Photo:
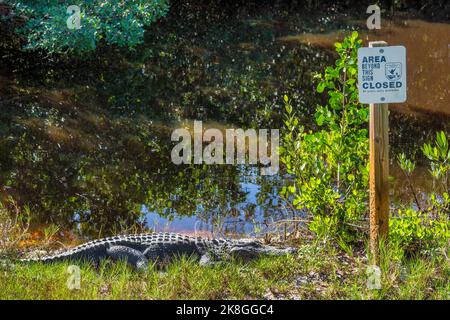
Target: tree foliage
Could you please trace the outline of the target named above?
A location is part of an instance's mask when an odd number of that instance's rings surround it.
[[[167,14],[169,7],[168,0],[89,0],[81,1],[77,0],[69,1],[47,0],[8,0],[7,3],[13,7],[17,15],[25,17],[25,23],[17,29],[18,33],[26,39],[25,49],[43,49],[52,53],[71,52],[80,53],[94,50],[100,42],[123,47],[134,47],[143,41],[145,28]],[[80,9],[80,28],[69,28],[67,22],[73,15],[73,11],[67,10],[70,5],[77,5]]]

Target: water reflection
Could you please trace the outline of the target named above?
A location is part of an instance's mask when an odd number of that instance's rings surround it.
[[[146,206],[143,206],[142,210],[145,215],[145,221],[148,227],[157,231],[173,231],[185,233],[193,233],[202,235],[213,236],[258,235],[263,234],[267,226],[271,225],[274,221],[283,219],[287,217],[288,213],[282,206],[279,199],[273,199],[273,201],[262,201],[261,192],[261,181],[258,182],[257,171],[247,168],[248,174],[241,175],[239,184],[241,189],[245,196],[240,202],[234,203],[228,203],[225,207],[209,208],[203,204],[208,203],[208,199],[204,199],[197,209],[196,213],[193,217],[180,215],[169,218],[165,218],[156,212],[150,212]],[[270,194],[276,198],[275,193]]]
[[[130,53],[118,50],[100,51],[88,61],[34,61],[18,54],[0,75],[0,201],[11,195],[20,207],[29,206],[36,228],[51,223],[92,236],[105,235],[119,230],[143,225],[158,230],[206,233],[251,233],[291,214],[277,195],[285,178],[282,174],[272,177],[262,177],[255,173],[255,167],[241,166],[175,166],[170,160],[172,128],[192,124],[174,121],[187,118],[202,120],[213,128],[281,128],[282,95],[288,93],[306,128],[314,128],[314,107],[324,101],[315,91],[311,74],[333,62],[332,45],[352,29],[362,29],[366,21],[343,20],[339,22],[330,15],[319,20],[327,20],[319,26],[315,17],[297,15],[285,20],[264,19],[260,16],[249,19],[223,17],[222,21],[211,23],[197,23],[197,17],[193,18],[196,28],[185,27],[185,15],[168,27],[156,27],[139,49]],[[383,29],[374,33],[362,33],[366,40],[384,39],[389,43],[406,45],[408,50],[409,96],[407,105],[392,105],[391,124],[392,159],[399,150],[411,154],[434,135],[435,130],[448,130],[450,109],[449,86],[450,80],[449,25],[413,20],[385,23]],[[393,162],[391,172],[395,179],[393,186],[394,202],[409,201],[411,196],[401,173]],[[426,169],[419,166],[413,178],[420,193],[433,190],[432,181]],[[399,109],[412,117],[399,117]]]

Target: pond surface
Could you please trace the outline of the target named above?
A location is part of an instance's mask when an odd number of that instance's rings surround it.
[[[0,195],[3,202],[10,196],[19,208],[29,208],[34,227],[39,228],[52,224],[87,235],[97,236],[123,230],[138,230],[143,228],[190,233],[247,235],[260,234],[274,226],[275,221],[298,216],[278,194],[286,179],[282,169],[277,176],[260,176],[256,167],[223,165],[174,165],[170,159],[170,150],[176,144],[169,139],[173,129],[202,119],[207,128],[281,128],[282,98],[285,93],[291,98],[306,127],[314,129],[314,107],[324,99],[315,93],[312,73],[333,62],[332,44],[351,30],[363,28],[361,18],[330,11],[319,15],[298,14],[238,13],[233,18],[220,16],[212,21],[196,16],[179,21],[175,17],[149,33],[144,45],[132,52],[104,49],[87,60],[58,60],[34,61],[25,55],[2,52],[10,63],[0,71]],[[404,19],[375,34],[363,34],[368,40],[383,38],[391,44],[406,44],[411,61],[408,70],[411,92],[406,106],[391,108],[391,158],[400,150],[411,154],[432,137],[436,130],[449,130],[449,65],[448,47],[449,25]],[[391,167],[394,203],[412,200],[405,180],[393,161]],[[419,166],[413,179],[419,192],[425,193],[434,189],[426,168]]]

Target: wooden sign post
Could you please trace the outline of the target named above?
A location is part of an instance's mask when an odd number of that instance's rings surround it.
[[[372,255],[372,262],[377,265],[379,264],[379,243],[381,239],[386,239],[388,235],[389,215],[389,137],[389,112],[387,103],[381,104],[372,104],[370,106],[369,140],[370,148],[370,177],[369,181],[370,191],[370,248]],[[369,47],[384,47],[388,44],[383,41],[369,42]]]
[[[406,66],[406,48],[402,46],[389,46],[383,41],[370,42],[368,47],[358,49],[358,75],[359,101],[370,105],[369,141],[370,147],[370,175],[369,179],[370,193],[370,248],[372,255],[372,264],[379,265],[379,245],[381,240],[387,240],[388,235],[390,202],[389,200],[389,116],[388,103],[398,103],[405,102],[407,97]]]

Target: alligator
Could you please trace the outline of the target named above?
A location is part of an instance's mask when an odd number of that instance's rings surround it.
[[[134,268],[144,270],[148,268],[149,262],[159,266],[165,265],[176,257],[185,255],[193,257],[202,265],[212,265],[218,262],[228,261],[235,259],[247,262],[262,255],[282,255],[295,253],[295,248],[279,248],[262,244],[259,240],[211,239],[184,235],[173,233],[148,233],[150,234],[121,235],[94,240],[72,248],[57,254],[28,259],[21,259],[20,262],[37,262],[48,263],[62,261],[87,261],[97,264],[108,259],[113,261],[124,260]]]

